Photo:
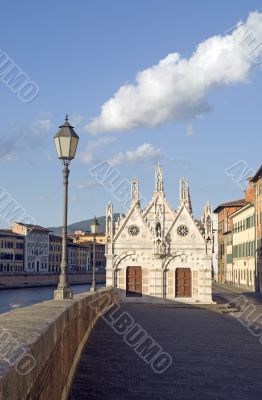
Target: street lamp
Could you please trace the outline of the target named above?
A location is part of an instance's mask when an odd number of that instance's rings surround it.
[[[90,226],[91,233],[93,234],[93,271],[92,282],[92,286],[90,289],[90,291],[95,292],[96,290],[96,279],[95,275],[96,265],[96,234],[100,232],[99,231],[100,226],[98,221],[96,217],[95,217],[91,223]]]
[[[71,161],[75,156],[79,138],[73,128],[68,121],[68,116],[66,116],[64,124],[59,127],[60,129],[54,137],[55,144],[58,157],[62,162],[63,166],[63,177],[64,195],[63,216],[62,239],[62,248],[61,271],[58,286],[56,291],[55,289],[54,298],[57,299],[73,299],[73,293],[69,285],[67,273],[68,262],[67,247],[67,225],[68,203],[68,187],[69,165]]]

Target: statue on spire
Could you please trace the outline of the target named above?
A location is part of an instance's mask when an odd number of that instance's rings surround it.
[[[212,238],[213,234],[213,225],[212,216],[213,214],[212,207],[209,201],[208,201],[204,208],[203,213],[202,221],[204,225],[205,230],[205,234],[206,238]]]
[[[162,168],[159,162],[158,162],[156,167],[155,180],[155,191],[158,192],[162,192],[164,191],[163,186],[163,173]]]
[[[137,178],[133,178],[131,184],[131,197],[132,205],[139,204],[139,182]]]
[[[180,206],[185,205],[190,213],[191,215],[192,213],[192,207],[190,195],[188,183],[188,180],[185,178],[181,178],[180,181]]]
[[[113,228],[114,221],[113,220],[113,205],[109,202],[106,209],[106,233],[107,239],[108,241],[112,240],[114,231]]]

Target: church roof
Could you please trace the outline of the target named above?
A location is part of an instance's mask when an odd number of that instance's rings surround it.
[[[238,199],[240,200],[235,200],[228,202],[223,203],[218,206],[214,211],[214,213],[218,213],[220,211],[224,208],[237,207],[242,207],[248,204],[249,202],[247,200],[243,199]]]

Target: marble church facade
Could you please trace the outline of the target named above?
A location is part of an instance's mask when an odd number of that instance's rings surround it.
[[[143,210],[140,205],[138,180],[134,178],[131,183],[131,206],[125,217],[120,218],[115,224],[113,220],[113,205],[109,203],[106,212],[106,280],[107,286],[112,286],[118,289],[119,296],[122,301],[156,302],[166,300],[172,300],[186,302],[212,303],[212,295],[211,291],[212,275],[213,231],[212,220],[212,210],[210,204],[206,204],[201,220],[195,219],[193,215],[188,183],[186,179],[180,179],[180,200],[178,209],[173,209],[167,201],[164,189],[162,168],[158,163],[155,174],[155,189],[151,201]]]

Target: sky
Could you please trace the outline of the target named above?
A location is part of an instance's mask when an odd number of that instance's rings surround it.
[[[262,70],[262,1],[226,0],[213,1],[203,0],[105,0],[51,1],[30,0],[24,1],[2,1],[0,19],[0,157],[1,169],[0,192],[0,227],[8,227],[13,220],[26,218],[42,226],[59,226],[62,219],[62,166],[56,155],[53,138],[67,113],[80,138],[76,157],[70,165],[69,208],[69,223],[104,215],[107,202],[113,201],[115,212],[127,212],[130,180],[135,176],[139,179],[141,196],[144,203],[150,200],[154,190],[154,170],[157,160],[162,164],[164,173],[164,186],[169,203],[176,209],[179,201],[179,178],[188,177],[194,214],[198,218],[206,201],[210,200],[214,208],[221,202],[242,198],[247,179],[261,164],[261,133],[262,129],[261,96]],[[12,80],[11,70],[22,76],[21,81]],[[21,213],[21,218],[15,218],[16,207]]]

